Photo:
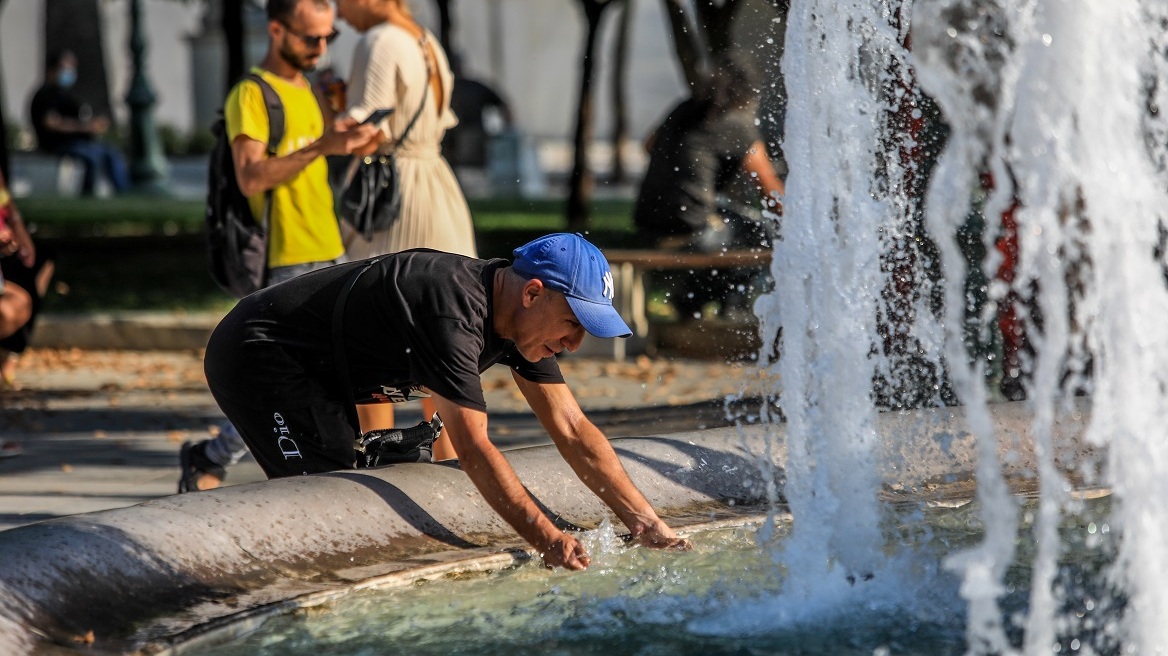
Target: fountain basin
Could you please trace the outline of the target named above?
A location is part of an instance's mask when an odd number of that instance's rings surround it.
[[[77,647],[114,653],[164,653],[227,625],[361,588],[471,568],[497,569],[529,555],[513,531],[492,512],[462,472],[450,466],[402,465],[374,470],[350,471],[259,483],[155,500],[132,507],[53,520],[0,533],[0,653],[58,653]],[[633,480],[671,526],[697,526],[732,516],[766,513],[768,485],[780,485],[786,457],[781,423],[612,441]],[[895,499],[969,497],[975,463],[974,439],[965,429],[960,408],[881,414],[873,426],[881,442],[879,469],[885,495]],[[506,456],[537,501],[560,523],[591,528],[612,515],[577,479],[552,446],[508,451]],[[992,413],[1001,448],[1010,450],[1006,474],[1020,491],[1029,488],[1034,469],[1029,414],[1023,403],[993,405]],[[1082,409],[1055,426],[1054,437],[1061,461],[1074,464],[1093,457],[1081,436],[1087,413]],[[766,474],[760,463],[768,461],[775,465]]]

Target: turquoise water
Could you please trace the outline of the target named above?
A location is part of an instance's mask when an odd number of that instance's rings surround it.
[[[510,656],[517,654],[613,655],[620,654],[944,655],[965,653],[965,605],[958,594],[959,578],[942,567],[944,556],[975,544],[982,534],[978,510],[972,504],[959,508],[890,508],[882,520],[885,562],[871,579],[851,582],[838,570],[810,590],[790,590],[783,529],[766,545],[761,545],[757,526],[698,533],[691,552],[665,552],[623,546],[606,526],[585,536],[594,561],[586,573],[551,572],[532,562],[503,572],[420,582],[404,589],[356,593],[331,604],[273,618],[250,636],[199,653],[221,655],[275,655],[472,654]],[[1065,553],[1057,582],[1066,591],[1063,653],[1076,653],[1091,644],[1098,654],[1111,651],[1102,629],[1118,612],[1099,578],[1115,544],[1105,523],[1110,504],[1106,499],[1084,503],[1078,516],[1065,518],[1060,534]],[[1011,567],[1003,600],[1007,630],[1019,645],[1026,606],[1030,554],[1035,549],[1025,522],[1018,538],[1020,562]]]

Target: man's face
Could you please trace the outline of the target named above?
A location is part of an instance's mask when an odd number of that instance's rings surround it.
[[[323,7],[307,0],[301,0],[292,15],[286,22],[274,21],[279,56],[299,71],[308,72],[314,70],[320,59],[327,50],[327,44],[334,32],[334,14],[331,4]]]
[[[523,311],[519,314],[514,341],[519,352],[528,362],[535,362],[544,358],[553,356],[565,350],[573,352],[581,346],[585,332],[563,294],[550,290],[537,281],[528,281],[523,290]]]

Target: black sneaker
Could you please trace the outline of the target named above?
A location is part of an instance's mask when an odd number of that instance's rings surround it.
[[[443,424],[436,413],[431,422],[421,422],[416,426],[404,429],[376,429],[363,434],[356,444],[358,467],[375,467],[399,463],[432,463],[432,445],[440,434]]]
[[[200,447],[203,443],[197,444],[187,441],[182,444],[180,452],[180,465],[182,473],[178,482],[178,494],[200,491],[197,485],[200,477],[204,475],[210,475],[217,478],[221,481],[225,479],[226,469],[208,462],[209,466],[200,467],[198,463],[206,460]]]

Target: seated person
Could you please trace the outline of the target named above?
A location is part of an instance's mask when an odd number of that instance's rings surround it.
[[[92,110],[74,96],[70,90],[77,79],[77,61],[73,53],[66,50],[49,57],[46,63],[45,81],[35,94],[31,103],[30,116],[40,150],[60,156],[69,156],[81,160],[84,165],[82,195],[90,195],[94,193],[98,170],[103,170],[117,192],[123,192],[129,188],[129,179],[125,161],[118,150],[98,140],[110,127],[109,117],[93,115]]]
[[[46,250],[35,245],[24,223],[23,218],[9,192],[4,177],[0,173],[0,275],[3,279],[5,288],[0,295],[0,389],[15,386],[15,371],[19,356],[28,347],[34,325],[54,270],[54,262]],[[5,309],[5,303],[18,305],[19,310]]]
[[[719,63],[702,88],[693,96],[676,106],[646,142],[650,157],[634,209],[634,222],[647,243],[663,245],[687,245],[712,250],[707,232],[725,232],[727,220],[718,210],[717,199],[739,173],[750,175],[768,209],[780,214],[783,185],[770,161],[755,119],[757,104],[755,76],[746,63],[727,57]],[[737,229],[735,234],[720,235],[716,247],[759,247],[760,240],[748,238]],[[748,227],[746,232],[757,232],[756,228]]]
[[[7,259],[24,259],[33,256],[31,240],[21,221],[9,194],[2,174],[0,174],[0,257]],[[33,304],[30,292],[19,285],[6,280],[0,272],[0,338],[6,338],[16,333],[32,318]],[[21,454],[21,445],[6,439],[0,434],[0,458],[12,457]]]
[[[758,84],[750,67],[735,58],[722,59],[697,93],[674,108],[645,144],[651,156],[635,203],[634,220],[642,243],[711,253],[725,249],[769,248],[776,225],[727,208],[719,203],[720,196],[728,194],[737,177],[747,175],[769,211],[781,215],[784,186],[770,161],[756,120]],[[769,282],[754,271],[722,271],[715,277],[706,272],[671,272],[662,275],[670,290],[671,303],[681,319],[702,317],[709,303],[719,304],[719,315],[748,310],[753,295]]]

